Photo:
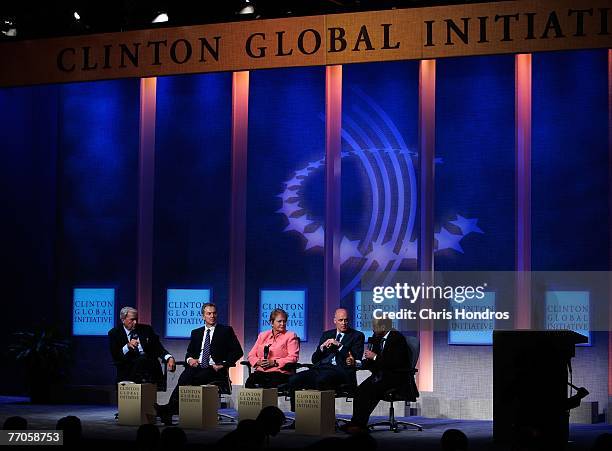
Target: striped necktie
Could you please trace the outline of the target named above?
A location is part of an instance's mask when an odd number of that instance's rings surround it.
[[[205,338],[202,350],[202,355],[200,361],[200,366],[204,368],[208,367],[209,366],[210,356],[210,329],[207,329]]]

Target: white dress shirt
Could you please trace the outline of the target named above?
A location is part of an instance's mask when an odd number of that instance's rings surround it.
[[[210,335],[209,333],[210,339],[210,344],[212,344],[213,337],[216,326],[216,324],[211,327],[205,324],[205,328],[203,332],[203,337],[201,345],[201,351],[198,360],[199,364],[200,363],[203,356],[204,342],[205,344],[207,330],[208,331],[210,331]],[[214,365],[215,363],[212,358],[212,352],[210,355],[209,361],[209,365]],[[188,358],[187,363],[189,363],[189,359]],[[190,359],[192,359],[191,356]]]
[[[122,349],[124,355],[128,353],[130,349],[129,348],[127,343]],[[140,340],[137,341],[139,341],[138,348],[139,353],[143,355],[144,351],[140,342]],[[123,327],[126,334],[129,342],[130,338],[130,333],[132,332],[125,328],[125,326]],[[174,357],[170,354],[166,354],[163,359],[167,362],[170,358]]]
[[[123,327],[128,339],[128,343],[130,340],[130,335],[131,331],[124,327],[123,325]],[[130,349],[127,343],[125,346],[124,344],[123,351],[124,355],[128,353]],[[138,350],[140,354],[144,353],[144,351],[141,344],[140,343],[139,339],[138,348]]]

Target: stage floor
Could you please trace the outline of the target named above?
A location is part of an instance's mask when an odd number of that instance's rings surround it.
[[[57,420],[65,415],[75,415],[81,419],[84,438],[92,440],[107,440],[130,441],[135,439],[137,427],[118,425],[114,417],[117,408],[107,406],[85,405],[29,405],[27,398],[7,397],[0,397],[0,421],[4,422],[7,417],[15,415],[24,416],[28,421],[29,429],[53,430]],[[411,417],[409,421],[419,423],[424,427],[424,431],[404,430],[397,434],[390,431],[378,430],[371,435],[378,441],[378,450],[439,450],[441,437],[445,430],[453,428],[463,431],[469,438],[471,451],[505,449],[492,446],[492,421],[473,421],[446,419],[431,419],[420,417]],[[595,425],[571,425],[568,450],[589,450],[597,436],[605,432],[612,433],[612,425],[604,424]],[[270,447],[277,448],[302,448],[321,439],[321,437],[300,435],[290,430],[283,430],[279,435],[271,438]],[[235,425],[219,425],[215,430],[207,431],[185,429],[189,444],[213,444],[224,435],[234,429]],[[221,412],[235,415],[236,411],[224,408]],[[343,437],[347,434],[337,433],[337,437]]]

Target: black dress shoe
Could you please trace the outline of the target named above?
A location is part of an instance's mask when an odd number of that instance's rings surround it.
[[[156,411],[157,416],[159,416],[161,421],[164,425],[169,426],[173,425],[172,419],[172,415],[169,410],[168,405],[160,405],[156,403],[154,403],[154,407]]]
[[[161,416],[160,417],[160,418],[162,422],[165,426],[171,426],[173,425],[172,414],[168,413]]]

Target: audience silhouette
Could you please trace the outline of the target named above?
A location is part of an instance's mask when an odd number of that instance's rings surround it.
[[[152,424],[144,424],[138,428],[135,439],[135,447],[130,446],[130,442],[114,442],[112,438],[107,439],[83,440],[81,419],[71,415],[60,418],[56,424],[56,430],[63,430],[64,448],[75,449],[86,447],[88,450],[107,449],[117,443],[118,447],[126,446],[137,451],[144,451],[198,449],[196,444],[188,446],[186,433],[179,427],[168,427],[162,430]],[[269,438],[279,434],[286,420],[284,413],[277,406],[270,406],[261,410],[256,419],[246,419],[239,422],[236,428],[220,439],[213,448],[228,450],[238,449],[255,450],[270,448]],[[377,441],[368,433],[360,433],[343,438],[337,436],[327,437],[298,449],[322,451],[336,451],[340,449],[376,451],[378,447]],[[560,451],[565,448],[550,448],[550,442],[535,428],[521,428],[513,438],[513,442],[510,446],[489,444],[487,450],[512,451],[547,451],[553,449]],[[457,429],[447,429],[441,436],[439,450],[444,451],[469,451],[469,440],[465,433]],[[612,433],[601,433],[592,444],[589,451],[612,451]],[[3,430],[28,430],[28,420],[20,416],[10,416],[3,421]],[[430,444],[420,448],[402,441],[406,449],[417,451],[421,449],[432,449]],[[274,449],[286,449],[275,445]],[[585,448],[573,447],[577,450]]]
[[[187,438],[184,430],[179,427],[175,426],[171,426],[165,428],[160,435],[160,448],[163,450],[177,450],[184,449],[187,444]]]
[[[595,441],[591,449],[593,451],[607,451],[612,450],[612,433],[604,433],[599,435]]]
[[[26,419],[20,416],[11,416],[6,419],[3,424],[3,430],[27,430],[28,426],[28,423]]]
[[[63,430],[63,441],[64,447],[69,447],[77,445],[81,442],[82,434],[82,428],[81,421],[78,417],[70,415],[60,418],[57,422],[56,426],[56,430]]]
[[[447,429],[443,434],[441,438],[441,447],[442,451],[468,451],[468,439],[466,435],[461,431],[457,429]]]
[[[253,450],[262,449],[265,441],[265,434],[257,420],[249,419],[245,419],[240,421],[236,429],[222,437],[216,444],[218,449],[246,449]]]
[[[159,444],[160,440],[160,432],[157,426],[150,424],[143,424],[138,428],[136,437],[136,441],[137,447],[139,451],[152,451],[156,450]]]

